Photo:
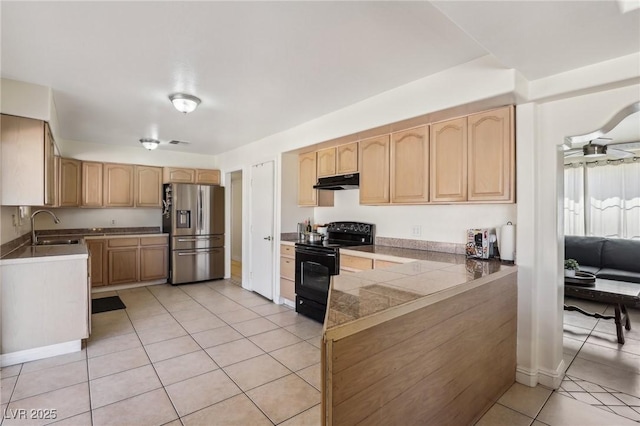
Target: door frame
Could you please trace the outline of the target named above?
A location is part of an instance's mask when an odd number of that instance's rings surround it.
[[[228,170],[224,174],[224,184],[230,186],[232,172],[242,171],[242,198],[243,202],[242,213],[242,288],[252,291],[251,280],[251,219],[250,214],[251,210],[252,190],[251,182],[253,166],[265,162],[274,161],[274,182],[273,240],[274,248],[272,257],[273,269],[272,285],[273,303],[281,304],[279,281],[280,271],[279,252],[281,228],[280,224],[281,212],[281,205],[279,201],[281,196],[281,162],[280,155],[268,157],[258,160],[253,160],[250,164]],[[231,270],[231,245],[230,241],[231,223],[231,210],[230,189],[225,194],[226,227],[227,231],[225,246],[225,278],[230,278]]]

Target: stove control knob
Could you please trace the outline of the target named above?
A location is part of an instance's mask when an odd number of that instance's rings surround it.
[[[358,227],[358,231],[363,232],[364,230],[364,226],[363,224],[359,224]]]
[[[365,225],[364,230],[366,233],[370,233],[370,225]]]

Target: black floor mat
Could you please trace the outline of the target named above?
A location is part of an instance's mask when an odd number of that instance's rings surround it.
[[[96,299],[92,299],[92,314],[94,314],[121,309],[125,309],[126,307],[122,301],[118,296],[112,296],[108,297]]]

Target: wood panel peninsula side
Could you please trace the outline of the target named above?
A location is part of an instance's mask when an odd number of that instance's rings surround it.
[[[421,260],[389,267],[383,270],[371,270],[333,277],[323,331],[322,354],[322,416],[324,425],[385,425],[408,424],[451,425],[474,424],[515,381],[516,360],[517,286],[517,267],[502,264],[498,261],[486,261],[467,259],[459,255],[433,253],[432,260]]]

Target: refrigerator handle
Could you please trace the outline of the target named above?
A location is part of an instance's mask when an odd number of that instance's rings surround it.
[[[202,232],[202,187],[198,185],[197,192],[197,205],[196,210],[197,208],[196,229],[196,234],[200,235]]]

